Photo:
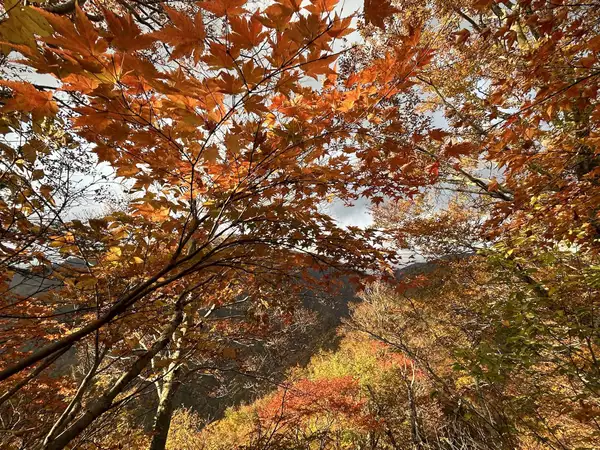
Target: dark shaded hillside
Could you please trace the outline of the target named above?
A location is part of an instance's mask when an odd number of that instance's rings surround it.
[[[278,331],[266,342],[258,342],[246,349],[244,358],[252,362],[244,367],[234,361],[216,370],[195,370],[188,377],[176,395],[175,406],[193,409],[207,422],[220,418],[228,407],[250,402],[275,388],[279,382],[283,381],[287,370],[298,365],[305,366],[313,355],[322,350],[335,350],[338,344],[337,328],[348,315],[350,302],[359,301],[353,286],[344,279],[334,294],[328,294],[319,290],[307,289],[303,292],[292,324]],[[60,282],[40,275],[28,275],[24,272],[14,277],[11,287],[18,294],[26,297],[45,294],[59,288]],[[155,411],[156,391],[150,387],[143,396],[138,397],[141,404],[131,405],[135,410],[135,418],[148,425]],[[398,278],[429,270],[434,266],[429,263],[415,263],[397,271]],[[61,358],[61,366],[58,370],[66,369],[74,363],[75,352],[70,352]],[[236,312],[231,307],[214,311],[215,318],[225,317]]]
[[[198,375],[196,379],[183,385],[176,397],[177,406],[190,407],[201,415],[205,420],[210,421],[220,418],[228,407],[249,402],[276,388],[277,384],[284,380],[286,371],[292,367],[299,365],[303,366],[307,364],[311,357],[321,349],[334,349],[339,341],[336,332],[344,317],[348,316],[350,302],[357,301],[356,293],[350,283],[345,282],[334,296],[322,292],[307,290],[302,294],[300,305],[295,312],[295,323],[289,327],[281,329],[274,337],[273,342],[258,343],[248,351],[250,360],[260,362],[256,370],[249,371],[245,374],[233,363],[230,370],[222,370],[219,377]]]
[[[302,307],[298,312],[303,320],[309,315],[312,319],[311,323],[282,332],[279,338],[279,345],[257,345],[254,350],[256,358],[262,358],[264,362],[260,373],[245,375],[236,371],[222,372],[222,378],[218,379],[208,376],[200,376],[192,382],[187,384],[178,392],[176,400],[177,405],[191,408],[199,413],[205,420],[210,421],[220,418],[228,407],[250,402],[276,388],[278,383],[284,380],[286,371],[295,366],[305,366],[313,355],[322,350],[335,350],[339,344],[338,327],[349,315],[351,302],[360,301],[352,284],[345,280],[339,290],[332,296],[319,291],[307,290],[302,295]],[[396,271],[396,276],[399,280],[404,277],[428,272],[434,269],[435,263],[413,263]]]

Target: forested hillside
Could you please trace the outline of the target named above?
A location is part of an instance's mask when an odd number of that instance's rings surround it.
[[[359,5],[331,0],[3,0],[0,29],[0,449],[54,449],[593,449],[600,448],[600,106],[600,3],[553,0],[366,0]],[[366,203],[372,222],[352,225],[352,210]]]

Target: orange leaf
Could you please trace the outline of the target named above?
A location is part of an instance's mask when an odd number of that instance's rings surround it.
[[[45,116],[54,116],[58,111],[58,106],[52,99],[52,92],[48,92],[40,91],[32,85],[28,83],[0,80],[0,85],[8,87],[13,90],[13,97],[5,101],[2,110],[4,112],[19,111],[31,113],[34,120]]]
[[[216,81],[220,89],[220,92],[228,94],[236,94],[244,92],[244,84],[243,80],[237,77],[226,72],[220,72],[220,78]]]
[[[596,58],[593,56],[588,56],[580,59],[579,61],[582,66],[586,68],[589,68],[593,67],[594,63],[596,62]]]
[[[269,111],[264,104],[262,96],[257,95],[253,95],[244,102],[244,107],[248,113],[255,113],[259,114],[264,113],[270,112]]]
[[[219,152],[217,146],[213,145],[210,145],[203,150],[202,155],[205,161],[206,161],[212,164],[215,164],[219,156]]]
[[[342,19],[336,14],[330,29],[326,32],[332,37],[337,38],[345,36],[353,32],[355,30],[349,27],[352,21],[353,16],[346,17]]]
[[[242,7],[246,2],[246,0],[213,0],[209,1],[202,1],[197,3],[200,7],[214,14],[219,17],[235,15],[244,13],[245,11]]]
[[[193,56],[195,64],[199,63],[204,47],[204,39],[206,36],[202,15],[197,13],[193,21],[190,16],[165,6],[165,9],[172,23],[172,24],[152,33],[152,36],[172,46],[173,50],[171,57],[172,60],[177,58]]]
[[[456,37],[457,36],[456,40],[456,44],[460,45],[466,42],[470,36],[470,31],[466,29],[463,29],[458,32],[455,33]]]
[[[440,129],[433,129],[429,131],[429,136],[433,139],[437,141],[443,141],[444,138],[450,135],[451,134]]]
[[[107,48],[107,44],[105,40],[101,38],[93,25],[79,6],[76,6],[76,17],[74,23],[68,18],[53,14],[41,9],[36,9],[44,17],[54,30],[54,35],[44,38],[44,41],[60,49],[60,51],[71,51],[86,56],[97,56],[104,53]]]
[[[223,68],[232,69],[236,67],[235,60],[240,55],[240,49],[232,48],[229,49],[223,44],[215,42],[211,42],[210,47],[210,55],[205,56],[203,60],[212,68]]]
[[[314,14],[320,15],[320,14],[332,11],[338,3],[338,0],[310,0],[311,5],[306,6],[306,9]]]
[[[284,5],[280,3],[271,5],[257,18],[267,27],[276,29],[282,32],[287,27],[291,18],[295,11],[293,6],[289,5]]]
[[[249,20],[239,16],[233,16],[229,18],[229,23],[233,32],[230,38],[233,44],[237,47],[244,49],[249,49],[258,46],[264,39],[267,35],[267,33],[262,32],[263,26],[260,21],[257,14],[254,14]]]
[[[125,51],[133,51],[143,49],[151,46],[154,40],[150,34],[143,34],[131,15],[123,17],[117,16],[105,8],[104,13],[109,30],[113,36],[111,44],[114,48]]]
[[[305,74],[316,79],[318,75],[325,75],[334,73],[334,71],[329,67],[331,63],[335,61],[336,57],[334,56],[327,56],[321,57],[308,62],[301,67],[305,73]]]
[[[64,84],[61,89],[65,91],[79,91],[82,93],[89,93],[98,87],[100,83],[98,79],[94,78],[93,76],[89,76],[78,74],[70,74],[62,80]]]
[[[102,53],[104,50],[100,52],[96,52],[97,49],[95,45],[99,38],[99,34],[92,23],[87,16],[80,7],[78,3],[76,4],[75,24],[80,35],[88,45],[93,54],[98,53]]]
[[[460,142],[462,143],[448,145],[445,149],[445,154],[450,157],[457,157],[475,152],[479,147],[475,144],[470,142]]]
[[[589,49],[594,52],[599,52],[600,50],[600,36],[596,36],[589,40],[587,44],[588,49]]]

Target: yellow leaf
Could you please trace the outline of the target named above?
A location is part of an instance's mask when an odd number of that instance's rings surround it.
[[[43,37],[48,36],[53,32],[52,28],[43,16],[32,7],[23,5],[20,0],[4,0],[4,8],[8,17],[0,23],[0,41],[8,42],[13,44],[22,45],[32,48],[36,47],[36,40],[35,36],[39,36]],[[10,48],[4,45],[0,47],[2,53],[9,54]]]
[[[78,280],[75,285],[76,288],[82,289],[88,287],[92,287],[96,285],[98,280],[93,276],[91,275],[82,275]]]

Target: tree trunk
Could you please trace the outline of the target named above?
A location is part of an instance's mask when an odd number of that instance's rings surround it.
[[[187,326],[182,326],[179,331],[178,335],[174,334],[172,338],[175,348],[170,357],[173,362],[169,366],[166,374],[163,378],[162,383],[157,380],[156,382],[159,400],[153,423],[153,435],[149,450],[163,450],[165,449],[173,413],[175,395],[181,383],[179,377],[182,367],[179,361],[181,354],[182,341],[187,331]],[[187,317],[187,322],[192,318]]]
[[[45,450],[60,450],[67,446],[69,442],[75,438],[99,417],[111,408],[116,397],[127,388],[130,382],[137,378],[140,374],[150,363],[153,357],[166,347],[171,341],[172,335],[183,321],[183,305],[180,303],[176,305],[174,314],[170,322],[165,328],[158,340],[154,343],[150,349],[139,356],[129,371],[123,374],[110,389],[88,406],[84,414],[69,427],[53,440],[46,445]]]
[[[153,435],[149,450],[164,450],[166,445],[168,435],[174,407],[174,398],[180,383],[178,377],[180,369],[178,367],[166,375],[164,379],[154,420],[153,429]]]
[[[411,364],[412,376],[411,374],[410,380],[407,373],[408,368],[406,366],[403,376],[406,386],[409,405],[409,409],[411,428],[411,435],[414,446],[419,449],[423,447],[425,443],[424,436],[420,427],[419,416],[417,408],[414,388],[415,380],[415,367]]]
[[[44,440],[42,447],[43,448],[52,440],[77,413],[81,404],[83,397],[92,381],[101,362],[102,358],[98,353],[98,350],[96,350],[95,360],[92,366],[80,384],[75,395],[67,407],[54,424]]]

